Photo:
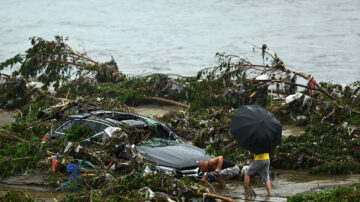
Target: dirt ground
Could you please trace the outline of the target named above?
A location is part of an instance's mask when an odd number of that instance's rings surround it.
[[[135,111],[135,113],[152,118],[153,118],[156,116],[162,116],[169,112],[173,112],[178,110],[182,110],[183,108],[177,106],[167,105],[159,105],[151,104],[149,105],[143,105],[132,107]]]
[[[0,127],[11,123],[15,121],[15,120],[14,116],[19,112],[15,111],[12,111],[1,109],[0,110]]]

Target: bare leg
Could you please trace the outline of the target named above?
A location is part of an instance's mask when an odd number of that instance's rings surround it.
[[[270,181],[268,181],[265,183],[268,194],[269,195],[271,195],[272,189],[271,191],[271,186]]]
[[[245,172],[244,174],[244,193],[246,196],[248,192],[248,188],[250,183],[250,178]]]

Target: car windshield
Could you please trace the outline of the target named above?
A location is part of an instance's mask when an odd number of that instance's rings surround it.
[[[93,130],[94,133],[97,133],[102,131],[108,127],[109,125],[100,122],[95,120],[91,120],[75,119],[77,120],[72,120],[67,122],[60,127],[56,130],[56,133],[65,133],[65,130],[73,126],[74,125],[80,125],[82,126],[90,129]]]
[[[150,147],[165,146],[170,145],[179,144],[178,141],[174,140],[167,139],[155,137],[153,138],[152,138],[148,140],[142,142],[139,146],[152,146]]]

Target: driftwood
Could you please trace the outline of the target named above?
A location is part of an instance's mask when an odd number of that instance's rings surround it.
[[[235,202],[235,200],[231,199],[231,198],[220,195],[209,193],[202,193],[204,194],[200,194],[199,196],[203,196],[205,197],[217,199],[222,199],[220,200],[231,202]]]
[[[153,100],[161,102],[170,104],[185,108],[186,108],[186,109],[190,107],[189,105],[178,102],[172,100],[164,99],[166,98],[154,97],[145,97],[145,99],[149,100]]]

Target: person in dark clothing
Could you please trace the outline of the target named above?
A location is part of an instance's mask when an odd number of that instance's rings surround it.
[[[223,158],[223,156],[219,156],[209,161],[201,161],[203,160],[198,161],[198,166],[201,171],[206,172],[202,179],[200,180],[203,182],[207,180],[212,181],[216,179],[218,182],[221,188],[225,188],[225,183],[224,179],[227,179],[235,176],[239,174],[240,170],[238,166],[232,162]]]

